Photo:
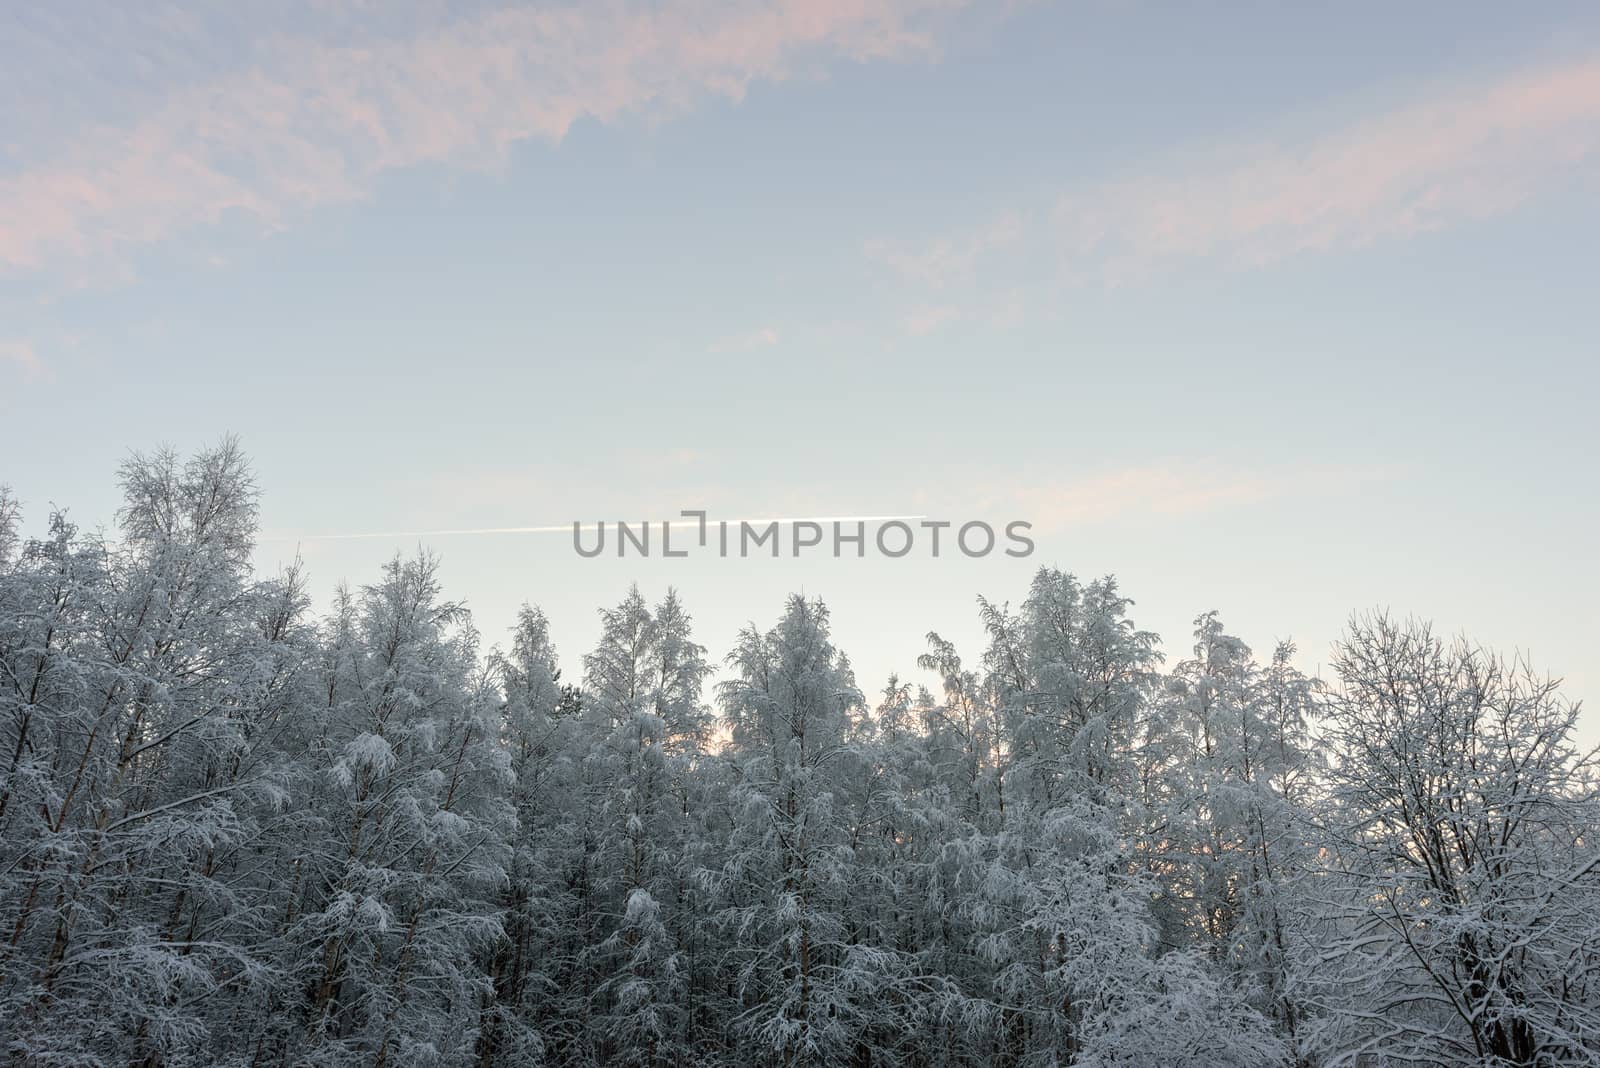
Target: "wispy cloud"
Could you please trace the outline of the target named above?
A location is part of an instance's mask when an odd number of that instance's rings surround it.
[[[25,381],[32,381],[44,376],[45,366],[40,358],[32,341],[28,339],[0,339],[0,365],[16,373]]]
[[[757,81],[786,79],[829,60],[867,60],[929,53],[933,48],[933,19],[962,0],[783,0],[777,4],[719,0],[654,4],[605,1],[569,7],[492,10],[416,33],[321,40],[278,39],[243,73],[221,74],[158,96],[137,119],[78,128],[50,151],[0,177],[0,274],[58,270],[81,272],[123,259],[130,250],[239,213],[266,227],[281,226],[306,209],[363,197],[385,171],[428,163],[494,168],[514,143],[529,139],[560,140],[582,117],[610,123],[629,115],[670,116],[710,96],[737,100]]]
[[[1259,501],[1272,496],[1280,484],[1261,472],[1188,464],[1140,466],[1051,483],[1021,483],[1011,486],[1005,495],[1013,499],[1015,508],[1045,530],[1138,517],[1195,515],[1222,507]]]
[[[1313,465],[1292,469],[1242,466],[1220,462],[1187,459],[1139,464],[1076,476],[991,479],[980,507],[990,511],[1003,511],[1031,521],[1043,532],[1100,523],[1196,516],[1272,500],[1346,492],[1351,488],[1399,477],[1400,471],[1390,468]]]
[[[1347,251],[1503,215],[1575,176],[1592,175],[1600,158],[1600,57],[1526,68],[1484,84],[1437,89],[1309,137],[1249,140],[1158,164],[1111,181],[1064,189],[1053,201],[1006,209],[992,222],[916,245],[876,241],[867,244],[867,258],[886,265],[914,284],[938,291],[954,280],[979,278],[1016,247],[1057,262],[1067,284],[1122,282],[1201,258],[1235,268],[1258,268],[1299,254]]]
[[[904,327],[907,333],[913,336],[924,336],[940,329],[957,319],[960,314],[960,309],[952,305],[925,305],[914,308],[904,316]]]
[[[1014,245],[1023,237],[1023,217],[1016,213],[1008,213],[968,232],[941,238],[922,246],[913,246],[880,238],[868,240],[863,249],[869,259],[883,264],[914,281],[935,288],[971,281],[981,259],[991,253]]]
[[[770,347],[778,344],[780,340],[779,332],[774,327],[765,327],[746,333],[733,335],[719,339],[706,347],[708,353],[727,353],[748,352]]]
[[[1177,259],[1219,254],[1241,266],[1261,266],[1300,253],[1360,248],[1385,239],[1406,237],[1503,214],[1582,166],[1592,165],[1600,147],[1600,59],[1520,72],[1483,88],[1442,92],[1302,144],[1248,144],[1227,161],[1192,174],[1150,176],[1061,198],[1053,218],[1065,248],[1100,248],[1120,269],[1136,271]]]

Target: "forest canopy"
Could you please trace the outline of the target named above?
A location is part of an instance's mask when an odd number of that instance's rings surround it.
[[[268,577],[251,571],[259,498],[245,455],[231,440],[195,456],[133,454],[119,472],[124,501],[112,534],[88,534],[54,513],[40,537],[24,538],[17,503],[0,491],[0,1061],[24,1066],[357,1065],[1166,1065],[1589,1065],[1600,1063],[1600,814],[1595,757],[1573,741],[1579,708],[1525,662],[1381,613],[1352,618],[1321,681],[1297,671],[1291,644],[1255,652],[1206,612],[1177,656],[1137,625],[1119,584],[1042,567],[1017,603],[978,600],[988,647],[966,651],[928,633],[921,687],[897,677],[865,689],[830,636],[828,608],[805,596],[752,610],[773,622],[741,633],[717,672],[677,591],[650,604],[635,587],[601,612],[604,633],[576,679],[562,679],[546,618],[529,604],[511,633],[489,646],[440,584],[433,556],[398,557],[316,609],[298,564]]]

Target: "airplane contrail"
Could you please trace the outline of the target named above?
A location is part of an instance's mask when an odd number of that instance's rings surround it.
[[[522,534],[565,533],[573,530],[573,524],[477,528],[461,528],[415,531],[372,532],[273,536],[260,538],[263,542],[357,540]],[[706,518],[705,523],[709,527],[717,523],[763,525],[775,524],[786,525],[801,523],[841,523],[848,522],[875,523],[922,520],[926,515],[888,515],[884,516],[859,516],[723,519]],[[653,523],[667,522],[684,526],[699,526],[698,519],[639,521]],[[598,523],[578,523],[578,530],[591,531],[598,529]]]

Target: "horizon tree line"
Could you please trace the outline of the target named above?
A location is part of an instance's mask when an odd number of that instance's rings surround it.
[[[514,1065],[1182,1066],[1589,1065],[1600,1063],[1600,764],[1573,737],[1581,709],[1526,663],[1381,613],[1353,617],[1333,652],[1329,685],[1296,670],[1289,642],[1259,657],[1211,611],[1197,617],[1190,651],[1170,665],[1117,583],[1040,567],[1019,604],[978,599],[988,645],[971,658],[934,632],[917,664],[931,686],[892,677],[868,696],[831,638],[826,606],[796,595],[733,643],[720,684],[676,590],[651,603],[635,587],[601,613],[602,634],[575,682],[562,680],[546,617],[525,605],[506,643],[486,648],[463,605],[445,598],[433,555],[398,556],[316,613],[299,563],[266,577],[251,571],[258,495],[245,455],[231,438],[186,460],[168,451],[129,456],[115,534],[85,534],[56,512],[42,537],[22,538],[17,502],[0,490],[0,1063],[23,1066]]]

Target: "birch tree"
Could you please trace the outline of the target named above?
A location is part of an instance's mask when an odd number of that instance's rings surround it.
[[[1462,640],[1446,642],[1421,623],[1379,615],[1354,619],[1334,659],[1341,685],[1330,704],[1327,735],[1335,762],[1329,776],[1330,937],[1316,964],[1329,981],[1318,990],[1327,1016],[1316,1038],[1333,1064],[1380,1056],[1389,1062],[1517,1065],[1593,1063],[1600,1054],[1600,1018],[1595,985],[1600,973],[1600,930],[1593,921],[1600,898],[1596,755],[1573,744],[1578,708],[1560,698],[1556,681]]]

